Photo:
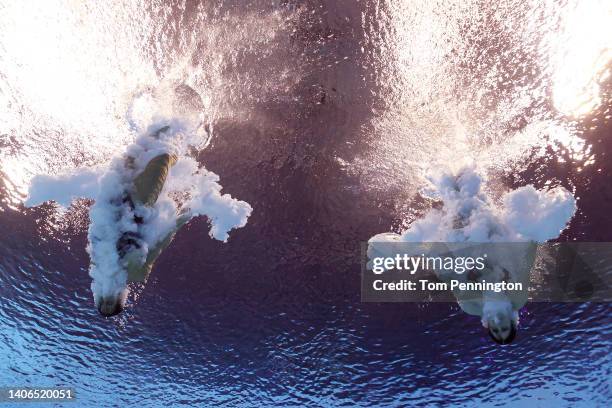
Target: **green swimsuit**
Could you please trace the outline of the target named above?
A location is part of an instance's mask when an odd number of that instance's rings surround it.
[[[149,207],[153,207],[157,201],[160,194],[164,186],[170,168],[175,164],[177,160],[176,156],[165,153],[155,157],[149,162],[144,170],[134,179],[132,191],[129,193],[132,200],[135,205],[143,205]],[[146,258],[143,263],[142,257],[135,251],[126,254],[124,258],[127,262],[128,282],[146,282],[155,261],[161,253],[172,241],[178,229],[188,221],[190,217],[186,214],[183,214],[178,217],[176,225],[165,237],[149,249]],[[128,158],[128,163],[133,162],[133,159]]]

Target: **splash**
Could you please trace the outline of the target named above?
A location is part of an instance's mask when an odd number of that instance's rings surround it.
[[[506,192],[497,200],[482,188],[487,178],[473,166],[466,166],[455,172],[445,171],[429,177],[430,185],[422,192],[424,196],[441,203],[441,207],[435,206],[414,222],[402,234],[384,233],[376,235],[369,240],[369,251],[385,253],[397,249],[393,246],[385,245],[391,243],[410,242],[414,243],[447,242],[485,243],[494,242],[502,243],[509,242],[544,242],[558,237],[567,226],[576,211],[576,201],[572,194],[561,186],[541,191],[530,185]]]
[[[425,243],[432,242],[496,243],[513,242],[526,242],[532,244],[518,249],[516,253],[510,254],[502,245],[499,250],[488,250],[489,267],[474,273],[474,281],[501,282],[507,279],[513,282],[521,282],[526,288],[529,282],[529,274],[536,251],[536,243],[556,238],[566,228],[576,211],[576,201],[570,192],[561,187],[538,191],[532,184],[504,193],[498,201],[482,188],[486,178],[473,166],[466,166],[455,173],[446,172],[430,177],[431,186],[424,194],[441,202],[441,208],[433,208],[422,217],[414,222],[402,234],[385,233],[376,235],[369,240],[368,255],[371,259],[377,255],[394,256],[398,248],[397,244],[403,242]],[[481,317],[483,326],[489,328],[494,339],[503,344],[514,336],[518,320],[518,311],[527,301],[527,291],[502,293],[483,291],[479,298],[467,297],[461,293],[455,293],[459,304],[466,313]],[[435,271],[442,280],[466,279],[465,275],[445,274],[441,271]]]
[[[162,242],[180,226],[197,216],[206,216],[211,224],[210,237],[226,242],[231,230],[245,226],[252,209],[248,203],[234,199],[228,194],[222,194],[218,176],[199,164],[189,153],[193,149],[199,151],[208,140],[202,136],[201,122],[196,121],[198,109],[193,109],[194,115],[176,119],[155,118],[152,124],[143,130],[134,116],[132,126],[141,134],[125,149],[125,153],[114,157],[108,166],[94,169],[76,169],[67,174],[54,176],[41,175],[33,178],[26,203],[27,207],[51,200],[65,207],[75,198],[90,198],[96,202],[90,209],[90,223],[87,249],[91,259],[90,275],[92,279],[92,289],[96,303],[103,298],[117,298],[124,302],[127,295],[128,276],[125,262],[118,251],[118,242],[123,237],[130,234],[143,238],[139,245],[140,256],[143,261],[150,250]],[[163,154],[178,158],[176,165],[171,168],[159,197],[152,207],[136,206],[126,198],[136,176],[141,173],[152,159]],[[179,93],[169,104],[160,102],[159,106],[171,112],[181,98]]]
[[[446,172],[430,178],[432,186],[425,192],[429,197],[441,200],[444,206],[440,209],[434,208],[421,219],[416,221],[405,231],[401,234],[401,240],[408,242],[520,242],[528,241],[543,242],[557,237],[567,225],[577,209],[575,200],[570,192],[561,187],[548,190],[537,190],[531,184],[503,194],[498,205],[493,198],[481,189],[486,179],[473,167],[465,167],[456,174]]]

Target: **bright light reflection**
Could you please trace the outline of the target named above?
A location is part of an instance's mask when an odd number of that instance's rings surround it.
[[[553,65],[555,69],[553,76],[553,95],[555,107],[565,114],[570,116],[579,117],[587,114],[598,108],[601,104],[600,85],[610,74],[610,70],[608,66],[612,60],[612,3],[608,0],[577,1],[573,8],[569,6],[563,24],[563,30],[558,40],[558,46],[554,55]]]

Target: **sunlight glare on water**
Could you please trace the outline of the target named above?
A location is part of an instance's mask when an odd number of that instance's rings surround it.
[[[267,60],[289,52],[277,46],[290,19],[288,13],[281,14],[270,7],[263,13],[250,12],[248,7],[241,17],[232,16],[221,2],[204,3],[191,10],[186,3],[151,5],[147,1],[87,3],[54,0],[42,2],[0,2],[0,102],[6,109],[0,110],[0,137],[8,139],[1,142],[13,148],[0,150],[1,168],[9,184],[13,205],[22,200],[32,175],[43,173],[58,173],[78,166],[103,163],[133,139],[127,118],[134,98],[166,84],[185,84],[196,90],[204,104],[204,114],[210,121],[248,111],[247,107],[232,109],[236,104],[253,105],[299,79],[297,64],[284,60],[272,69],[264,64]],[[242,71],[231,70],[242,59],[252,58],[260,54],[260,64],[245,64]],[[265,69],[271,74],[263,81],[250,78]]]
[[[582,166],[590,164],[587,145],[579,137],[574,120],[562,116],[586,115],[600,104],[598,83],[605,79],[610,59],[612,18],[609,2],[561,2],[515,1],[488,3],[479,1],[413,2],[394,1],[379,10],[378,18],[386,35],[372,38],[378,47],[377,64],[386,109],[373,120],[375,134],[372,149],[355,164],[371,189],[394,187],[405,201],[415,190],[406,191],[405,186],[419,185],[430,171],[440,167],[457,168],[473,161],[484,168],[521,170],[521,162],[527,157],[547,154],[547,148],[568,150]],[[554,94],[554,108],[548,103]]]
[[[555,40],[556,47],[555,54],[552,64],[554,68],[553,79],[553,95],[555,107],[563,113],[571,116],[578,117],[587,115],[601,105],[600,84],[608,78],[610,74],[609,64],[612,59],[612,2],[604,0],[594,0],[592,1],[574,1],[567,5],[562,20],[562,29]]]
[[[102,4],[54,1],[36,2],[19,2],[6,2],[0,5],[0,24],[3,28],[0,32],[0,98],[7,109],[3,109],[0,134],[16,134],[18,149],[12,152],[2,152],[2,169],[15,187],[14,193],[23,195],[30,179],[35,173],[55,172],[84,163],[95,163],[105,159],[128,140],[128,133],[123,120],[130,94],[156,77],[153,64],[144,53],[150,24],[129,24],[135,19],[147,22],[142,6],[132,1],[133,8],[115,3]]]

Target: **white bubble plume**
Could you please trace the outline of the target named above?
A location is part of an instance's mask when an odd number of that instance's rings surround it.
[[[475,281],[499,282],[506,280],[528,284],[531,265],[530,259],[535,256],[536,244],[558,237],[566,227],[576,211],[576,201],[570,192],[561,187],[545,190],[537,190],[532,184],[505,193],[497,201],[482,189],[485,178],[473,167],[467,166],[455,174],[449,172],[430,178],[432,188],[426,193],[442,202],[442,206],[433,208],[425,216],[411,224],[408,229],[399,234],[389,233],[378,234],[369,240],[368,251],[369,259],[379,256],[392,257],[401,252],[401,242],[423,243],[442,242],[488,243],[493,242],[530,242],[534,245],[524,246],[524,252],[509,254],[507,250],[489,250],[488,257],[489,267],[480,272],[475,272]],[[527,301],[527,290],[505,293],[483,291],[480,297],[465,298],[462,293],[455,293],[460,306],[466,313],[480,316],[484,326],[496,333],[503,328],[518,324],[518,311]],[[436,270],[437,277],[447,281],[453,279],[466,280],[466,275],[449,274]],[[477,244],[474,250],[478,251]]]
[[[141,133],[122,155],[116,156],[106,168],[90,169],[76,169],[68,174],[53,176],[41,175],[33,178],[25,206],[33,206],[52,200],[65,207],[75,198],[83,197],[96,200],[90,211],[90,223],[87,249],[91,259],[90,275],[92,279],[92,289],[95,300],[108,297],[124,300],[127,293],[128,275],[117,248],[117,242],[125,233],[137,233],[142,239],[141,256],[145,259],[148,251],[161,242],[178,227],[194,217],[202,215],[207,216],[211,226],[210,237],[226,242],[231,230],[245,226],[252,209],[248,203],[234,199],[228,194],[222,194],[218,176],[199,165],[195,159],[188,154],[192,147],[200,148],[206,141],[189,120],[167,120],[157,119],[144,131],[135,126]],[[143,171],[150,160],[164,153],[176,156],[178,161],[170,170],[160,196],[152,207],[138,207],[138,215],[144,219],[140,224],[136,222],[134,206],[125,200],[125,192],[129,191],[135,177]],[[133,158],[132,166],[126,166],[127,157]]]
[[[431,187],[426,194],[443,202],[442,208],[433,208],[422,218],[412,223],[408,229],[395,239],[407,242],[522,242],[528,241],[543,242],[558,237],[576,211],[575,199],[570,192],[561,187],[548,190],[538,190],[531,184],[506,193],[497,201],[481,189],[486,178],[473,167],[468,166],[460,170],[457,174],[445,173],[430,178]],[[385,234],[374,236],[370,241],[383,241]]]

